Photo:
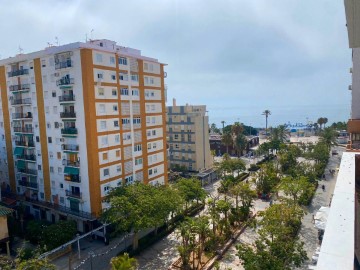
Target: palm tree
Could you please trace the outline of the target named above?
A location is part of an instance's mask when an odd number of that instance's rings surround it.
[[[266,135],[267,133],[268,120],[268,116],[272,114],[271,113],[270,110],[266,109],[262,114],[263,115],[265,115],[266,119]]]
[[[238,155],[239,157],[242,156],[243,152],[247,145],[247,141],[246,137],[242,134],[238,134],[235,138],[234,145],[235,149],[238,151]]]
[[[321,117],[319,118],[318,118],[317,122],[320,128],[321,130],[322,128],[322,126],[325,122],[325,118]]]
[[[224,133],[222,136],[222,142],[226,147],[226,152],[228,155],[229,151],[228,150],[229,146],[233,144],[233,139],[231,134],[229,133]]]
[[[224,124],[227,123],[223,120],[221,121],[222,125],[222,126],[224,130]]]
[[[328,124],[328,120],[325,116],[323,119],[324,129],[326,124],[327,122]]]
[[[134,258],[130,258],[128,253],[124,253],[123,255],[117,257],[113,257],[110,262],[112,269],[113,270],[136,270],[138,266],[138,263],[136,259]]]
[[[329,149],[330,151],[331,146],[337,144],[337,133],[333,128],[329,127],[328,128],[324,128],[324,129],[320,134],[320,141],[325,143]]]
[[[283,125],[281,125],[276,128],[273,128],[271,132],[271,140],[274,141],[279,141],[283,143],[284,142],[288,139],[289,132],[287,131],[285,126]]]
[[[238,122],[235,122],[233,126],[232,124],[231,131],[233,133],[234,137],[236,137],[244,131],[244,129],[243,125]]]

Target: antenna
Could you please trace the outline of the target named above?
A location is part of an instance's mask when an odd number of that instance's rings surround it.
[[[85,42],[87,43],[88,40],[87,33],[85,35]]]
[[[19,54],[22,54],[23,52],[23,50],[19,44]]]
[[[59,45],[59,40],[57,36],[55,38],[55,42],[58,47]]]
[[[90,37],[91,35],[91,40],[93,40],[93,35],[94,29],[91,30],[91,34]]]

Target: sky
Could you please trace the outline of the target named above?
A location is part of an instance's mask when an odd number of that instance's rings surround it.
[[[257,127],[265,127],[265,118],[261,113],[266,109],[270,110],[269,127],[289,122],[294,123],[315,121],[320,117],[327,117],[330,123],[336,121],[346,121],[350,116],[350,92],[347,87],[351,82],[351,51],[348,47],[345,14],[343,1],[325,0],[144,0],[109,0],[105,1],[85,0],[22,0],[16,1],[0,0],[0,31],[3,37],[0,47],[0,58],[6,58],[18,54],[20,46],[25,54],[43,49],[50,43],[56,44],[56,36],[60,45],[80,41],[85,41],[86,37],[96,39],[104,38],[117,41],[118,45],[133,47],[141,50],[143,55],[155,58],[166,65],[168,93],[168,105],[172,105],[172,98],[176,98],[178,105],[207,105],[210,122],[221,126],[222,119],[227,125],[237,121]]]

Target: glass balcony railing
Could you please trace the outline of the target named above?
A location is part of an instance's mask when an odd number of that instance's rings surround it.
[[[71,60],[67,60],[65,61],[58,62],[55,64],[55,68],[56,70],[66,68],[73,67],[73,61]]]
[[[13,113],[12,116],[13,119],[32,119],[32,113],[30,112],[26,112],[28,113]]]
[[[31,105],[31,98],[28,98],[24,99],[15,99],[11,100],[11,105]]]
[[[33,131],[32,127],[13,127],[14,132],[19,133],[33,133]]]
[[[18,172],[21,173],[33,175],[37,175],[37,170],[25,168],[18,168]]]
[[[59,102],[66,102],[75,101],[75,96],[73,95],[62,95],[60,96],[59,97]]]
[[[24,154],[25,155],[18,155],[17,158],[20,159],[31,161],[36,161],[36,155],[32,154],[28,155]]]
[[[78,132],[77,128],[65,128],[61,129],[61,134],[66,135],[77,135],[78,133]]]
[[[65,160],[65,166],[79,167],[80,165],[80,161]]]
[[[63,78],[62,78],[56,81],[56,85],[59,86],[70,85],[74,84],[74,78],[69,78],[65,77]]]
[[[79,183],[81,182],[81,179],[79,175],[65,175],[64,178],[65,181],[67,181]]]
[[[18,183],[21,187],[22,186],[34,189],[38,189],[38,183],[34,182],[30,182],[25,180],[19,180]]]
[[[29,70],[27,69],[18,69],[20,70],[15,70],[8,72],[8,77],[12,77],[16,76],[25,75],[29,74]]]
[[[15,145],[18,146],[31,147],[35,147],[34,141],[15,141]]]
[[[62,149],[62,150],[67,151],[77,151],[75,152],[79,151],[79,145],[65,144],[63,144]]]
[[[76,113],[74,112],[60,112],[60,118],[76,118]]]
[[[21,84],[17,85],[13,85],[9,86],[9,90],[12,91],[23,91],[30,90],[30,84]]]
[[[80,199],[82,198],[82,193],[80,192],[75,192],[71,190],[66,190],[65,193],[66,191],[66,196],[75,198]]]

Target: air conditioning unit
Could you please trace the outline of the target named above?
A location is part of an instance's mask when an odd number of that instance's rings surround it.
[[[60,142],[64,142],[66,140],[64,138],[60,138]]]
[[[353,68],[351,67],[349,71],[351,73],[353,73]]]
[[[348,90],[352,90],[352,85],[349,85],[348,88]]]
[[[167,78],[167,72],[164,72],[164,78]]]

